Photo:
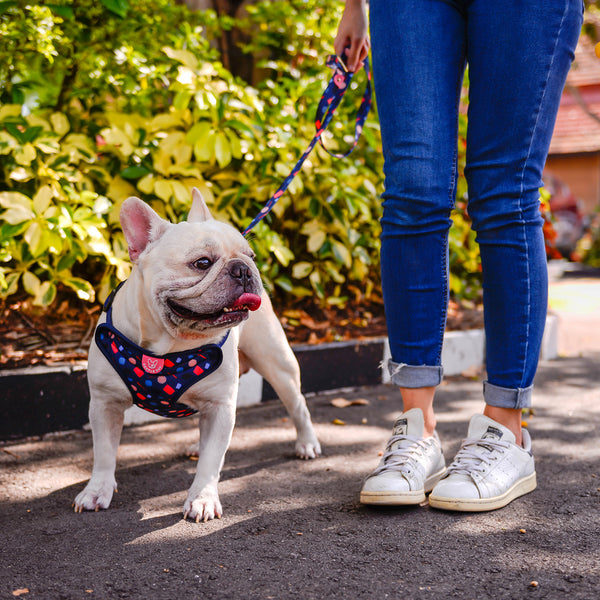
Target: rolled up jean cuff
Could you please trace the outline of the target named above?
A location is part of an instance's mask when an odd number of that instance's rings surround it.
[[[507,388],[496,386],[484,380],[483,391],[485,401],[487,405],[503,408],[519,409],[520,408],[527,408],[531,406],[533,385],[526,388]]]
[[[436,386],[441,383],[443,376],[443,368],[440,366],[433,366],[425,365],[415,366],[402,363],[396,363],[389,359],[388,367],[392,383],[401,387],[408,388],[416,388]]]

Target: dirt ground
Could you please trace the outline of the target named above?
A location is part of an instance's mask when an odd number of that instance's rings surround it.
[[[348,399],[367,399],[368,403],[338,409],[324,393],[308,400],[325,455],[306,463],[292,458],[294,431],[278,402],[241,409],[219,489],[225,512],[222,519],[202,524],[182,520],[181,508],[196,465],[182,451],[197,436],[194,418],[128,428],[123,435],[117,473],[119,492],[106,512],[74,514],[70,504],[92,471],[91,433],[81,432],[0,446],[0,529],[3,533],[0,555],[0,598],[62,599],[303,599],[515,599],[532,598],[586,600],[597,598],[600,584],[599,542],[600,534],[600,352],[543,363],[536,378],[535,415],[526,418],[533,438],[539,489],[497,512],[470,514],[440,512],[428,507],[381,509],[363,507],[357,502],[361,479],[375,466],[401,402],[397,390],[388,386],[363,388],[336,394]],[[453,377],[438,392],[439,431],[448,461],[457,449],[471,415],[481,409],[481,381]]]
[[[64,302],[51,311],[41,311],[21,301],[8,304],[0,305],[0,370],[6,370],[41,365],[54,365],[87,360],[87,354],[96,322],[100,314],[100,305],[89,306],[82,302],[71,304]],[[290,344],[314,344],[382,337],[387,335],[384,313],[381,302],[372,302],[366,305],[348,305],[342,309],[334,307],[321,308],[308,300],[305,305],[286,310],[277,310]],[[448,321],[448,330],[465,330],[484,326],[482,308],[460,306],[451,301],[449,308]]]

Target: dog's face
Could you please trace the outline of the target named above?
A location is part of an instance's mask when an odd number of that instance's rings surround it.
[[[191,339],[208,330],[227,329],[246,319],[249,311],[256,310],[260,305],[260,297],[263,288],[258,270],[253,260],[253,252],[244,237],[234,228],[213,218],[199,192],[194,190],[192,207],[187,221],[175,225],[164,220],[139,198],[131,197],[124,202],[121,211],[121,222],[128,244],[130,257],[142,275],[144,300],[172,336]]]

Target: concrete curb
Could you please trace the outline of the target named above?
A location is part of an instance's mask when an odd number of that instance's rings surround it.
[[[3,392],[0,402],[0,414],[4,415],[0,423],[0,441],[81,428],[86,425],[89,400],[85,362],[73,365],[50,367],[34,367],[20,370],[0,371],[0,388]],[[293,349],[299,361],[302,374],[303,393],[310,394],[339,389],[389,383],[388,369],[380,369],[390,358],[387,338],[370,339],[317,345],[295,345]],[[480,369],[484,365],[485,351],[485,335],[483,330],[469,330],[445,333],[442,363],[445,375],[451,376]],[[250,406],[276,397],[270,385],[256,372],[251,371],[241,377],[237,406]],[[556,316],[548,315],[541,356],[542,361],[558,357],[558,320]],[[134,406],[126,411],[125,425],[146,423],[160,418]]]

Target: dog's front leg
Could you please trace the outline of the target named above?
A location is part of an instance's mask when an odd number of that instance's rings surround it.
[[[200,438],[198,450],[198,460],[196,474],[183,509],[184,519],[188,517],[198,522],[222,517],[222,508],[218,494],[217,486],[226,451],[230,443],[235,421],[235,402],[216,403],[211,401],[203,410],[200,415]]]
[[[110,504],[113,494],[116,489],[115,471],[116,467],[116,457],[122,429],[124,411],[127,405],[121,402],[114,402],[96,399],[92,396],[89,413],[91,428],[92,426],[94,463],[91,478],[82,492],[77,495],[73,504],[75,512],[80,513],[84,510],[91,510],[106,509]]]

